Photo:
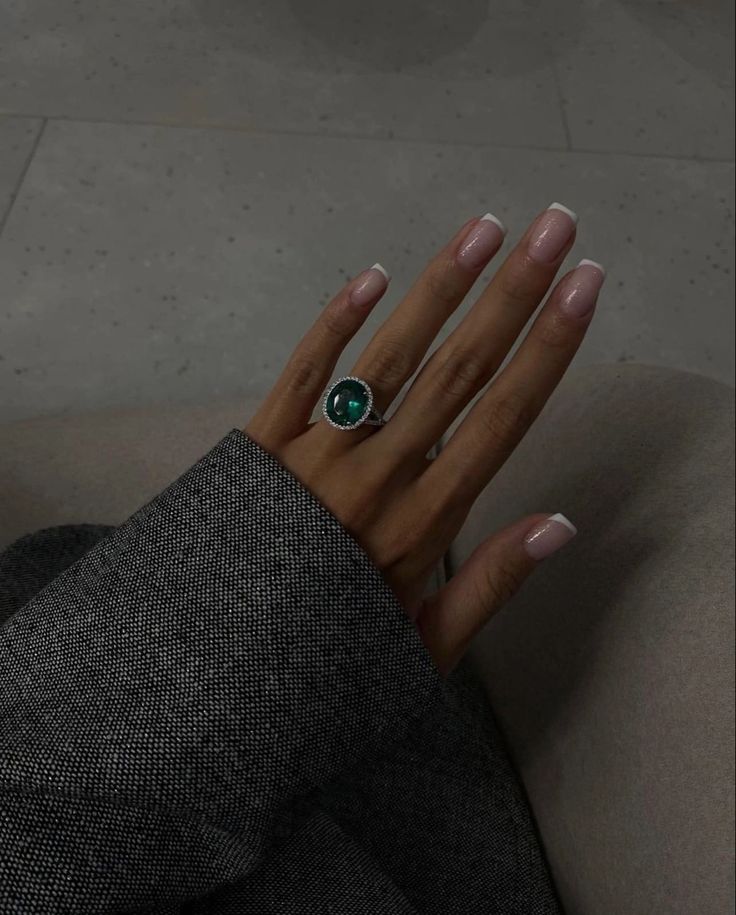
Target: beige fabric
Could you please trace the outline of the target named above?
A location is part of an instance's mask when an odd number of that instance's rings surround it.
[[[733,390],[703,377],[654,367],[607,365],[570,372],[529,434],[474,507],[451,551],[455,568],[490,532],[530,511],[564,512],[579,528],[578,538],[541,566],[513,601],[486,628],[473,649],[474,664],[484,680],[534,809],[561,899],[569,915],[722,915],[733,911],[734,580],[733,569],[734,487]]]
[[[243,428],[259,404],[242,399],[205,405],[116,410],[57,417],[43,417],[9,424],[0,428],[0,549],[20,536],[43,527],[75,523],[120,524],[200,458],[232,428]]]

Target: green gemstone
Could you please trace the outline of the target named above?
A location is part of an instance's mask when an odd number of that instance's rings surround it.
[[[326,409],[327,414],[332,421],[341,426],[353,425],[363,417],[369,400],[368,393],[360,383],[352,380],[345,380],[336,385],[327,398]]]

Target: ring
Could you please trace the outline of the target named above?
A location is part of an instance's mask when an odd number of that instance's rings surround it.
[[[350,430],[363,425],[383,426],[386,422],[381,413],[373,408],[373,393],[367,382],[355,376],[344,376],[329,386],[323,398],[322,409],[323,416],[335,429]]]

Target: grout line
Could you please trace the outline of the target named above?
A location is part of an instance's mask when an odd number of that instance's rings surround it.
[[[525,144],[481,143],[435,139],[403,137],[393,134],[388,136],[324,133],[284,129],[252,128],[239,125],[212,123],[179,123],[148,120],[115,120],[55,115],[41,115],[2,110],[0,116],[35,119],[43,119],[45,123],[50,122],[74,123],[119,126],[152,127],[181,130],[218,131],[265,136],[294,136],[308,138],[332,140],[349,140],[367,142],[396,142],[429,146],[442,146],[454,148],[521,150],[540,152],[563,153],[608,156],[612,155],[632,158],[712,163],[717,164],[734,164],[734,157],[723,157],[665,153],[633,152],[628,150],[573,148],[569,136],[565,146],[549,146]]]
[[[457,147],[525,149],[547,152],[566,152],[565,146],[539,146],[527,145],[474,143],[470,141],[455,141],[405,137],[397,136],[392,130],[390,136],[350,133],[332,133],[293,129],[255,128],[241,125],[212,122],[190,123],[130,119],[114,120],[100,118],[74,117],[63,115],[42,115],[3,111],[0,116],[23,118],[37,118],[65,123],[85,123],[99,125],[152,127],[204,131],[208,130],[267,136],[296,136],[305,138],[386,142],[395,142]]]
[[[3,233],[20,192],[31,165],[39,146],[47,124],[49,119],[43,119],[38,131],[35,139],[11,194],[5,211],[0,218],[0,238]]]

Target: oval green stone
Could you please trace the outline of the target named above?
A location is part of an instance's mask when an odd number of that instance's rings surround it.
[[[345,380],[336,385],[328,397],[326,405],[326,411],[331,420],[337,424],[343,426],[353,425],[363,417],[368,403],[368,394],[362,385],[352,380]]]

